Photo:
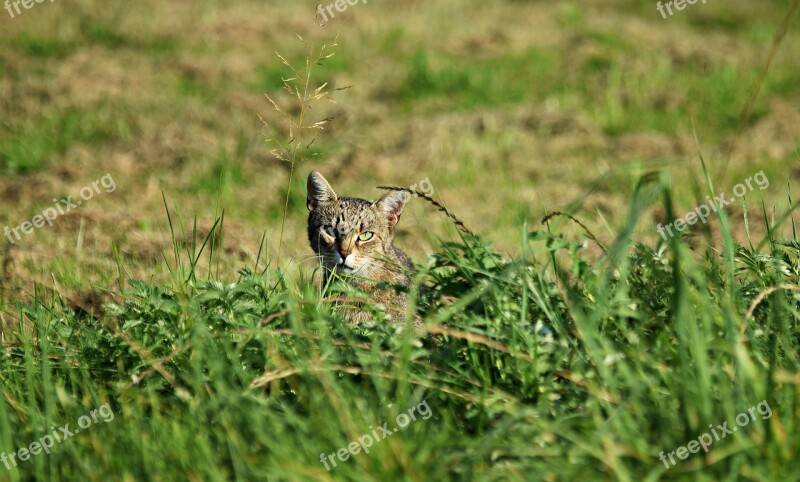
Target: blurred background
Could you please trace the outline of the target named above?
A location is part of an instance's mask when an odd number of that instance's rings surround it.
[[[315,119],[332,118],[308,151],[310,159],[295,166],[279,263],[287,271],[312,271],[306,237],[305,179],[310,169],[321,170],[339,194],[377,199],[380,185],[412,186],[427,178],[437,199],[505,254],[519,253],[521,231],[538,225],[543,215],[581,201],[575,215],[601,239],[609,243],[624,218],[635,183],[645,172],[665,168],[674,179],[676,212],[681,215],[706,198],[700,156],[705,160],[717,192],[731,196],[733,186],[763,170],[772,184],[729,207],[734,231],[746,237],[742,211],[748,209],[751,221],[762,215],[761,195],[769,215],[788,206],[787,192],[797,193],[800,128],[800,36],[793,21],[748,112],[747,107],[791,1],[699,1],[664,19],[653,1],[420,0],[356,2],[321,26],[315,25],[316,1],[58,0],[0,10],[0,228],[16,226],[96,180],[110,173],[117,185],[12,245],[0,238],[0,296],[7,300],[30,292],[32,279],[71,295],[76,304],[92,309],[130,276],[149,280],[169,276],[163,259],[173,248],[165,199],[177,231],[173,238],[188,247],[194,218],[201,238],[225,210],[224,233],[216,253],[224,275],[253,264],[263,235],[271,257],[276,257],[291,165],[270,155],[269,134],[259,115],[285,138],[287,134],[266,93],[290,113],[298,113],[281,80],[293,75],[275,54],[302,68],[310,50],[337,43],[334,56],[312,72],[312,85],[329,84],[335,101],[315,103],[309,115]],[[456,230],[428,204],[416,199],[406,208],[395,243],[421,261]],[[656,242],[664,213],[656,207],[638,227],[641,237]],[[715,226],[693,226],[692,235]]]

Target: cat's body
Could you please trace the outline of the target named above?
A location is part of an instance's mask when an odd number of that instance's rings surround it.
[[[407,294],[390,287],[376,287],[381,283],[409,288],[410,280],[408,273],[413,266],[407,255],[393,245],[394,230],[408,197],[407,193],[395,191],[390,192],[375,202],[353,197],[339,197],[320,173],[313,171],[309,174],[307,185],[308,192],[307,206],[310,211],[308,221],[308,236],[312,249],[320,258],[325,271],[325,283],[338,276],[370,295],[373,304],[383,304],[394,323],[405,320],[407,306]],[[355,306],[345,312],[346,321],[353,323],[369,322],[372,317],[370,313]]]

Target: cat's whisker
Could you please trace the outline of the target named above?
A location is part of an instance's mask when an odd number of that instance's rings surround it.
[[[300,264],[313,260],[322,261],[322,257],[317,255],[313,255],[306,258],[299,260],[295,261],[299,264]]]

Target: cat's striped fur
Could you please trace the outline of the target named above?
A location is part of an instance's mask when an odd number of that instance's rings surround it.
[[[339,197],[320,173],[312,170],[307,180],[308,236],[312,249],[320,258],[325,271],[325,283],[338,275],[354,286],[370,294],[373,304],[383,304],[393,323],[405,320],[407,305],[407,294],[390,287],[376,287],[379,282],[406,287],[410,285],[409,271],[412,267],[412,263],[404,252],[393,246],[394,231],[410,194],[399,191],[391,191],[374,202],[354,197]],[[371,314],[355,306],[345,312],[346,321],[356,323],[370,321]]]

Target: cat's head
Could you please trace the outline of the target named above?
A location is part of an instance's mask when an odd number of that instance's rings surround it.
[[[320,256],[325,267],[340,273],[368,278],[376,278],[376,272],[386,269],[386,258],[392,259],[392,243],[395,227],[399,220],[408,196],[404,192],[392,191],[374,202],[352,197],[339,197],[320,173],[313,171],[308,175],[307,188],[307,206],[310,212],[308,220],[308,235],[312,249]]]

